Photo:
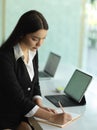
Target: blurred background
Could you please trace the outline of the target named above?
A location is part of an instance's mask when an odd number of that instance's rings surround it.
[[[93,74],[93,75],[97,75],[97,23],[97,0],[67,0],[69,1],[63,0],[0,0],[0,44],[7,39],[10,34],[14,28],[20,16],[25,12],[29,10],[37,10],[41,12],[45,17],[47,20],[49,25],[49,29],[47,37],[44,43],[40,49],[39,50],[39,65],[45,66],[44,65],[50,52],[51,51],[52,51],[58,54],[62,57],[61,59],[61,63],[66,64],[77,66],[77,67],[87,71]]]

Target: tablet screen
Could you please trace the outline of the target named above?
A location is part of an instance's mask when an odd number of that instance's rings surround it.
[[[75,70],[75,71],[72,76],[65,89],[64,92],[69,96],[78,102],[80,102],[82,98],[83,97],[86,90],[92,78],[93,77],[85,73],[78,70]]]

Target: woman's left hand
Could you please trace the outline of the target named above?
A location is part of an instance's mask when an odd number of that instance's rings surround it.
[[[46,107],[44,107],[42,106],[41,108],[46,110],[47,111],[51,112],[55,114],[59,113],[54,109]]]
[[[36,104],[41,108],[45,110],[53,113],[55,114],[59,113],[55,110],[44,106],[41,99],[40,98],[36,98],[35,101]]]

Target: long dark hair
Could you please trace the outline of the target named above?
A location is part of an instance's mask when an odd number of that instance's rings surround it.
[[[46,20],[43,15],[39,12],[34,10],[30,10],[32,11],[29,11],[23,14],[20,18],[16,26],[11,34],[7,40],[2,44],[1,49],[6,48],[6,49],[9,48],[13,47],[15,45],[22,40],[23,37],[27,34],[35,32],[39,30],[39,29],[43,29],[48,30],[49,26],[48,28],[48,24]]]

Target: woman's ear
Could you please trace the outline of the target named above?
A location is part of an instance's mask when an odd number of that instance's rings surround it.
[[[23,40],[24,36],[22,34],[19,38],[19,42]]]

